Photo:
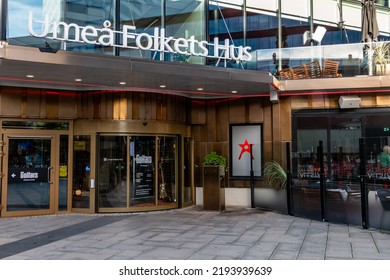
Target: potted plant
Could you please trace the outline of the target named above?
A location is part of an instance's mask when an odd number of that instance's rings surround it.
[[[203,205],[205,210],[216,210],[221,211],[225,210],[225,192],[223,187],[221,183],[223,178],[224,178],[226,165],[226,158],[220,155],[213,151],[207,154],[203,159]]]
[[[203,165],[209,165],[216,166],[220,166],[221,171],[224,171],[220,173],[223,174],[225,171],[225,167],[226,169],[227,162],[225,157],[218,154],[214,151],[209,153],[203,158]]]
[[[272,188],[276,189],[277,190],[285,189],[287,184],[287,175],[285,171],[281,165],[278,162],[274,161],[269,161],[271,162],[266,162],[264,168],[264,175],[266,184]]]
[[[375,66],[376,74],[379,75],[383,75],[390,74],[390,43],[388,42],[380,42],[375,48],[373,54],[373,63]]]
[[[263,172],[264,178],[265,187],[255,189],[255,197],[258,207],[260,207],[284,213],[287,213],[287,193],[286,189],[287,183],[287,175],[284,169],[278,162],[274,161],[270,161],[265,163]]]

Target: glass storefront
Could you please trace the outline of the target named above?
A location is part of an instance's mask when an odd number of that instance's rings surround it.
[[[177,184],[178,180],[177,171],[177,137],[169,136],[101,135],[98,138],[99,153],[98,162],[98,178],[97,182],[98,188],[98,208],[100,212],[121,211],[126,211],[137,208],[176,207],[178,198],[177,191]]]
[[[293,132],[293,162],[292,207],[294,215],[308,217],[315,219],[324,219],[335,222],[358,225],[362,225],[362,195],[362,175],[364,179],[364,186],[367,190],[368,198],[368,211],[370,218],[370,225],[377,228],[384,227],[383,219],[377,218],[385,216],[387,201],[383,202],[378,190],[387,190],[390,182],[388,174],[388,163],[381,163],[382,156],[387,155],[387,148],[390,143],[390,111],[386,109],[366,109],[347,112],[335,111],[317,111],[295,112],[293,116],[294,127]],[[326,191],[321,197],[321,183]]]
[[[2,125],[3,132],[1,146],[4,150],[4,172],[6,180],[2,180],[2,202],[4,209],[2,216],[19,216],[35,214],[52,214],[60,212],[76,212],[80,213],[148,211],[158,209],[170,209],[193,205],[193,143],[191,138],[183,138],[178,135],[158,135],[127,133],[99,133],[94,137],[95,133],[82,133],[72,134],[73,123],[60,122],[11,121],[3,120]]]

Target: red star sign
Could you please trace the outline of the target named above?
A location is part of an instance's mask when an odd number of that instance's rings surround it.
[[[238,159],[240,160],[243,154],[247,152],[250,154],[251,152],[251,146],[255,145],[253,144],[249,144],[247,139],[246,138],[243,144],[239,144],[239,145],[241,148],[242,149]],[[254,159],[253,154],[252,155],[252,159]]]

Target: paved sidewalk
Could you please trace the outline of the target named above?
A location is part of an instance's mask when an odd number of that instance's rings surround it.
[[[103,259],[122,260],[178,259],[182,260],[243,259],[269,260],[280,259],[289,260],[360,259],[364,260],[373,259],[390,260],[390,234],[374,230],[364,230],[360,227],[327,223],[289,216],[259,209],[229,209],[223,212],[204,211],[197,206],[189,208],[145,213],[90,215],[76,214],[0,219],[0,258],[15,260],[29,259],[38,260],[99,260]]]

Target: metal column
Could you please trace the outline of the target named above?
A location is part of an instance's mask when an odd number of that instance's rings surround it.
[[[369,227],[368,216],[369,218],[368,211],[368,194],[366,184],[366,164],[367,160],[366,155],[366,146],[365,139],[360,137],[359,142],[360,164],[360,181],[361,197],[362,225],[363,229],[367,229]]]
[[[6,41],[7,39],[7,8],[8,0],[0,0],[0,41]]]
[[[281,52],[282,46],[282,31],[283,33],[282,24],[282,15],[281,17],[282,11],[282,7],[281,0],[278,0],[278,8],[277,12],[278,20],[278,58],[279,62],[278,63],[278,71],[282,70],[282,50]]]

